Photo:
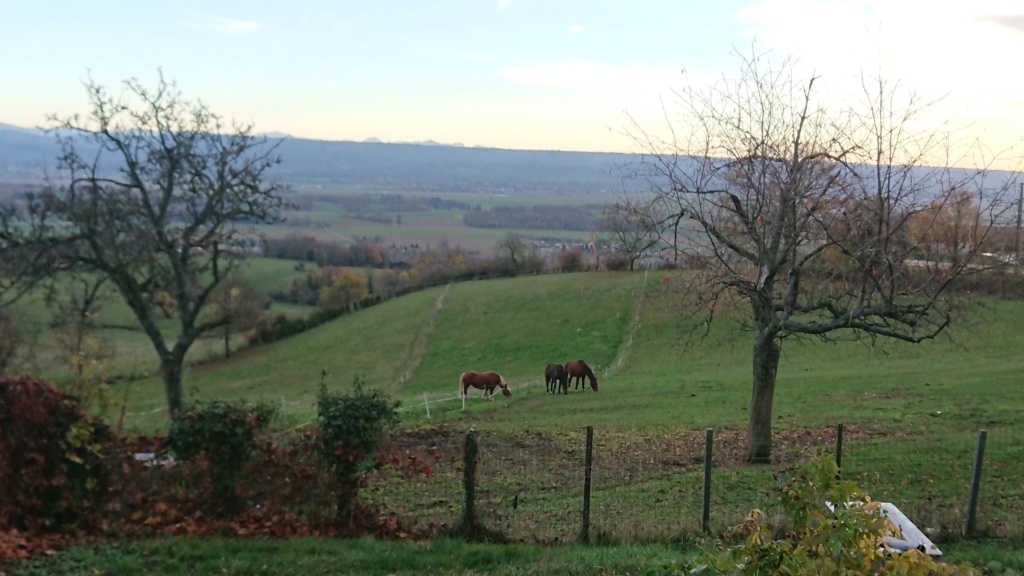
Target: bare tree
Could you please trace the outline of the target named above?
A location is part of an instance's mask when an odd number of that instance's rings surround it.
[[[658,244],[663,226],[662,219],[658,217],[659,213],[655,210],[642,198],[632,198],[626,197],[623,202],[617,202],[607,209],[603,216],[602,228],[611,234],[613,242],[624,250],[628,258],[629,270],[634,270],[636,262],[642,257],[646,251]]]
[[[915,343],[936,337],[949,326],[960,303],[951,287],[959,276],[983,272],[972,257],[1008,204],[1001,199],[1013,180],[1006,173],[993,175],[988,164],[965,169],[939,168],[982,157],[977,146],[958,158],[949,157],[949,140],[941,133],[915,133],[910,127],[923,106],[883,80],[863,80],[864,105],[828,109],[816,99],[817,78],[797,79],[792,63],[756,54],[743,58],[740,77],[705,89],[691,88],[680,92],[681,121],[669,124],[670,137],[656,138],[634,122],[628,133],[642,150],[644,160],[632,166],[634,175],[648,179],[655,194],[652,219],[687,221],[687,235],[700,266],[679,276],[693,307],[685,316],[695,334],[707,328],[718,310],[730,310],[753,333],[752,386],[746,461],[756,463],[770,462],[772,410],[782,341],[791,337],[894,339]],[[919,267],[915,237],[929,237],[921,229],[948,224],[950,218],[922,218],[935,203],[961,206],[963,193],[970,193],[976,212],[958,211],[958,222],[970,222],[972,232],[952,238],[972,238],[971,243],[954,240],[956,256],[936,267]],[[735,300],[735,306],[715,306]]]
[[[184,100],[174,83],[166,81],[161,73],[154,90],[135,79],[126,80],[124,97],[115,97],[90,78],[85,84],[91,108],[89,116],[50,117],[53,133],[61,148],[59,183],[26,196],[22,204],[0,222],[0,243],[31,256],[30,261],[57,262],[62,269],[84,268],[107,278],[132,311],[160,359],[160,367],[170,412],[175,414],[182,404],[182,367],[187,352],[198,337],[231,321],[227,313],[210,318],[203,313],[216,287],[228,278],[254,239],[247,225],[277,222],[283,205],[281,184],[268,178],[268,171],[279,162],[273,147],[251,133],[251,125],[227,124],[200,102]],[[170,312],[176,322],[171,329],[159,322],[159,309]]]
[[[498,257],[507,263],[514,274],[518,274],[523,266],[524,262],[528,255],[528,247],[526,243],[519,234],[512,232],[508,232],[499,242],[497,248]]]

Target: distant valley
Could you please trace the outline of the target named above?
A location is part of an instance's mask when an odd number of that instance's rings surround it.
[[[444,192],[613,194],[647,188],[643,182],[622,178],[622,170],[640,156],[627,154],[550,151],[526,151],[441,145],[429,142],[420,144],[312,140],[296,138],[280,138],[277,134],[268,136],[270,142],[276,143],[283,162],[274,172],[277,177],[294,185],[331,188],[356,188],[368,191],[397,191]],[[41,182],[48,174],[54,178],[58,151],[55,139],[39,130],[19,127],[0,123],[0,183],[30,184]]]

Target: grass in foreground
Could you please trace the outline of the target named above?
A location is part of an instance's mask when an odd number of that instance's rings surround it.
[[[678,565],[697,550],[697,543],[542,546],[526,544],[473,544],[447,539],[415,542],[366,539],[351,540],[303,538],[287,540],[255,540],[216,538],[160,538],[118,543],[96,542],[35,559],[0,564],[0,574],[8,576],[38,576],[60,574],[64,576],[125,575],[274,575],[281,576],[317,574],[363,576],[380,575],[409,576],[422,574],[445,575],[647,575],[674,574],[669,566]],[[1024,570],[1024,541],[983,540],[957,542],[944,547],[943,561],[970,564],[990,575],[1017,574]]]
[[[474,574],[512,575],[668,574],[663,566],[684,559],[683,550],[667,546],[635,544],[597,547],[575,546],[546,547],[522,544],[508,545],[471,544],[447,539],[417,542],[403,541],[393,542],[368,539],[349,540],[304,538],[287,540],[251,540],[208,538],[165,538],[113,544],[97,543],[93,546],[82,546],[46,557],[0,565],[0,574],[27,576],[58,574],[66,576],[123,575],[274,575],[279,576],[319,574],[342,575],[451,575]]]

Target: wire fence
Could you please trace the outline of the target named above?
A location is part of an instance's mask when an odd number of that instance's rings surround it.
[[[586,432],[524,432],[513,435],[477,434],[480,449],[476,485],[476,516],[482,524],[516,541],[551,543],[578,541],[588,528],[590,542],[671,540],[706,529],[715,533],[740,522],[753,508],[778,516],[774,497],[793,467],[820,454],[836,455],[838,429],[831,427],[776,432],[772,465],[745,465],[746,430],[714,430],[708,523],[704,526],[704,468],[706,441],[704,430],[668,433],[594,431],[588,508],[584,498],[586,471]],[[977,453],[977,433],[964,433],[951,440],[882,436],[857,427],[846,427],[842,451],[842,477],[853,480],[876,500],[892,502],[933,540],[964,535],[974,464]],[[365,495],[386,515],[401,519],[410,528],[420,530],[456,525],[463,509],[462,446],[466,431],[441,427],[401,441],[404,449],[427,451],[435,456],[430,478],[412,480],[384,474],[374,479]],[[989,431],[981,474],[974,535],[1012,537],[1024,534],[1019,518],[1024,494],[1024,466],[1021,462],[1022,441],[1009,432]],[[590,523],[584,526],[585,508]]]

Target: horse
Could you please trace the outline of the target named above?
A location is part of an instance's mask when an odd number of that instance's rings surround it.
[[[566,385],[566,393],[570,384],[575,378],[575,385],[574,390],[579,389],[585,375],[589,379],[591,388],[596,392],[598,391],[598,384],[597,379],[590,367],[582,360],[571,360],[565,363],[565,367],[568,377]]]
[[[460,399],[465,398],[468,394],[468,389],[471,387],[483,390],[481,398],[486,398],[492,401],[495,388],[501,388],[503,394],[507,397],[511,397],[512,393],[503,377],[496,372],[491,371],[487,372],[478,372],[470,370],[462,373],[459,379],[459,393]]]
[[[565,394],[568,394],[568,375],[562,364],[552,363],[547,365],[545,371],[546,393],[556,394],[559,388],[563,390]]]

